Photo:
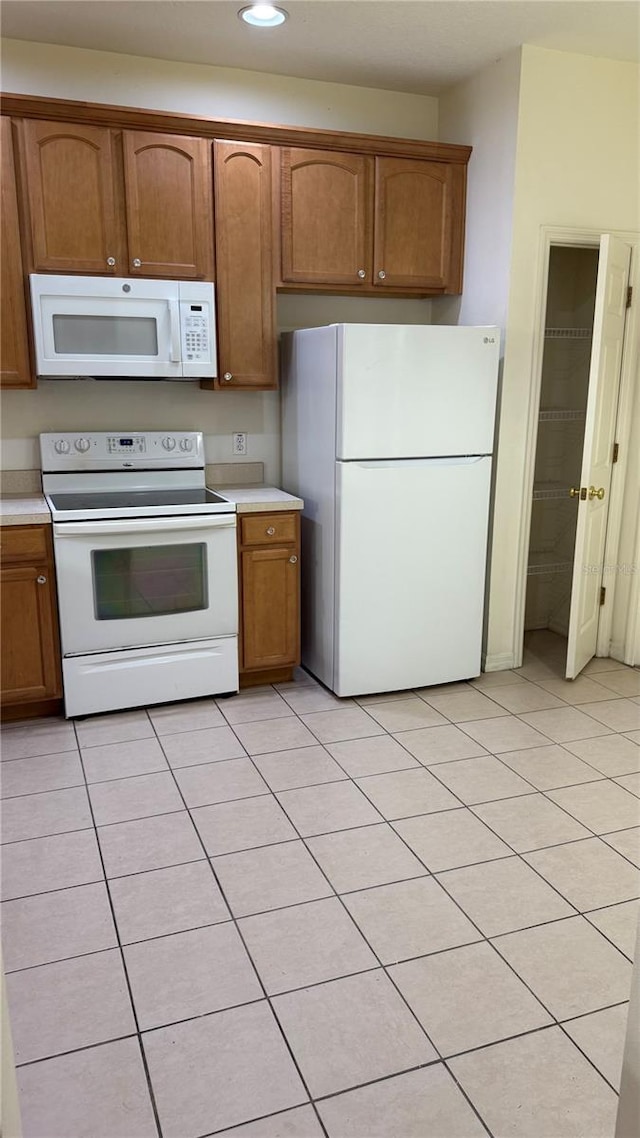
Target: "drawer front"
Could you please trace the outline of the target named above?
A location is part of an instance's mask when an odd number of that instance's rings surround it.
[[[279,543],[295,543],[297,536],[297,519],[295,513],[282,512],[274,514],[263,514],[259,513],[241,518],[241,540],[243,545],[273,545]]]
[[[4,526],[0,528],[0,558],[4,563],[33,562],[39,562],[49,558],[49,546],[47,538],[47,532],[48,526]]]

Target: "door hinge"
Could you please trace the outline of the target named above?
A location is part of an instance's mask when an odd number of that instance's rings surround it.
[[[633,286],[628,286],[627,289],[626,305],[626,309],[630,309],[632,302],[633,290]]]
[[[619,445],[616,441],[613,445],[612,463],[617,463],[619,455]]]
[[[602,606],[605,604],[606,594],[606,588],[601,586],[600,590],[600,594],[599,605]]]

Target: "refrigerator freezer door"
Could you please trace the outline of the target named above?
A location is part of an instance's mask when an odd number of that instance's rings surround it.
[[[371,325],[338,325],[338,359],[339,377],[337,459],[368,459],[485,454],[493,450],[499,346],[499,330],[491,327]]]
[[[333,691],[342,696],[415,688],[469,678],[480,672],[491,458],[428,460],[337,463],[338,515]]]

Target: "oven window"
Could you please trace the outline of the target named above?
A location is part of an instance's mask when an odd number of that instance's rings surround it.
[[[207,586],[207,555],[205,543],[182,544],[122,549],[96,550],[91,552],[96,619],[110,620],[158,616],[206,609],[208,605]]]
[[[66,355],[99,356],[158,356],[157,323],[155,317],[108,316],[73,314],[58,314],[53,316],[53,339],[56,353]]]

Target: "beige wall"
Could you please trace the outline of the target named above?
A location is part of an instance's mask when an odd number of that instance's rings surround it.
[[[503,377],[491,569],[487,655],[488,668],[518,663],[514,634],[518,572],[517,555],[522,521],[527,435],[527,411],[532,378],[532,353],[538,284],[537,265],[542,225],[592,229],[597,232],[636,230],[640,229],[638,170],[638,98],[639,70],[636,65],[525,46],[522,51],[509,299]],[[638,487],[629,482],[626,496],[638,509]],[[631,445],[640,446],[638,437]]]
[[[2,45],[2,87],[6,91],[170,110],[223,118],[233,118],[428,139],[437,137],[438,101],[434,98],[206,66],[186,64],[72,48],[5,40]],[[248,431],[248,459],[264,461],[267,480],[278,481],[280,470],[279,399],[276,393],[204,392],[194,383],[113,383],[42,381],[36,391],[4,393],[2,404],[2,463],[6,469],[37,466],[37,435],[42,431],[61,429],[161,428],[200,429],[205,433],[208,462],[231,462],[231,432]],[[346,320],[425,323],[430,321],[429,301],[299,296],[282,296],[278,300],[279,325],[284,329]]]
[[[440,323],[479,324],[495,324],[504,330],[506,322],[511,244],[521,53],[518,49],[447,92],[439,100],[439,139],[444,142],[471,144],[473,148],[468,170],[464,276],[463,296],[438,299],[433,304],[434,320]]]
[[[128,55],[5,39],[2,44],[2,87],[4,91],[159,109],[216,117],[428,139],[437,139],[438,102],[437,98],[241,70],[153,59]]]

